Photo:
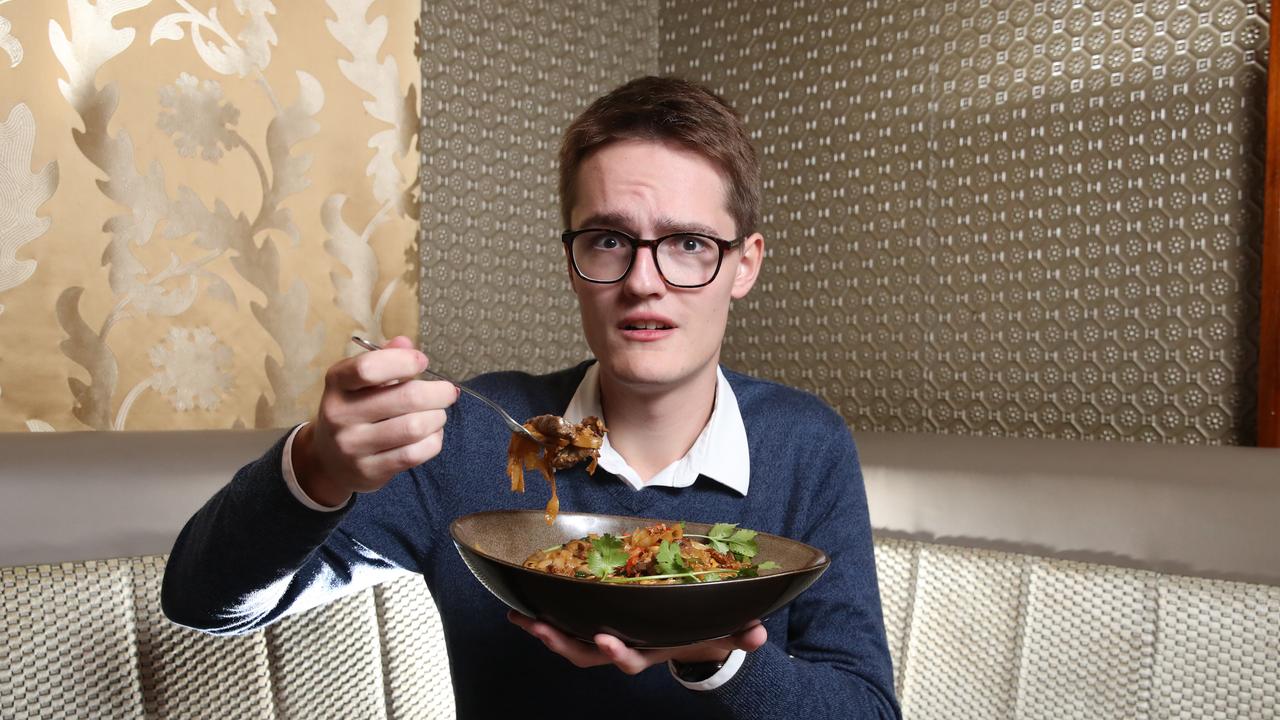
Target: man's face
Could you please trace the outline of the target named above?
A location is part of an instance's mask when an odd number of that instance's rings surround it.
[[[597,284],[584,281],[569,268],[572,286],[578,297],[586,341],[611,380],[643,392],[672,389],[713,370],[717,364],[731,299],[744,297],[755,281],[763,254],[763,238],[756,233],[736,249],[726,252],[719,273],[710,285],[693,289],[672,288],[659,275],[649,248],[640,249],[627,276],[615,284]],[[636,237],[651,239],[681,231],[698,232],[729,240],[735,238],[735,223],[726,206],[726,185],[716,166],[696,153],[665,143],[638,140],[610,143],[592,154],[579,166],[571,229],[594,227],[619,230]]]

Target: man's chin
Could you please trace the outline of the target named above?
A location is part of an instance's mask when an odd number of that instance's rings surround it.
[[[677,384],[680,378],[678,373],[660,369],[638,369],[628,368],[609,373],[617,383],[637,389],[658,390]]]
[[[671,363],[663,362],[658,358],[641,358],[619,361],[601,361],[601,369],[615,382],[635,389],[648,390],[659,390],[677,384],[686,373],[683,369],[674,367]]]
[[[601,371],[615,383],[641,393],[659,393],[680,388],[698,379],[704,369],[702,365],[675,361],[671,358],[658,356],[640,357],[629,356],[622,358],[615,358],[611,361],[601,360]]]

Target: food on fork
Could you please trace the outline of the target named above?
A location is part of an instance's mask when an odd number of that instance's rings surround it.
[[[546,521],[548,525],[553,523],[559,509],[554,470],[563,470],[585,460],[589,462],[587,473],[594,473],[605,434],[607,430],[602,420],[591,415],[575,425],[556,415],[539,415],[522,424],[538,441],[534,441],[519,433],[512,433],[507,454],[507,470],[512,482],[511,489],[516,492],[524,492],[524,468],[535,468],[542,472],[551,486],[551,496],[546,506]]]

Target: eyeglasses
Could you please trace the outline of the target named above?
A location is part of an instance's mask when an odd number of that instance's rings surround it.
[[[718,274],[725,252],[738,246],[744,238],[726,240],[698,233],[675,233],[651,240],[637,239],[621,231],[592,228],[564,232],[562,236],[576,274],[585,281],[604,284],[618,282],[626,276],[634,263],[637,250],[642,247],[650,247],[659,274],[667,284],[679,288],[697,288],[710,284]]]

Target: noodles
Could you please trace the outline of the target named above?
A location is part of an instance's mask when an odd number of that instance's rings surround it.
[[[563,576],[611,582],[646,584],[667,584],[714,581],[735,577],[754,577],[758,570],[776,568],[776,563],[753,564],[750,555],[730,549],[717,550],[711,536],[685,535],[683,524],[658,523],[618,537],[591,535],[533,553],[523,564],[526,568]],[[753,541],[750,548],[740,548],[754,555],[755,550]]]
[[[507,454],[507,472],[511,479],[511,491],[523,493],[525,489],[524,474],[525,467],[539,470],[551,486],[551,496],[545,508],[547,525],[552,524],[559,510],[554,470],[562,470],[584,460],[589,461],[587,473],[594,473],[606,428],[602,420],[593,416],[585,417],[581,423],[575,425],[558,416],[542,414],[527,421],[523,426],[540,441],[534,441],[520,433],[512,433]]]

